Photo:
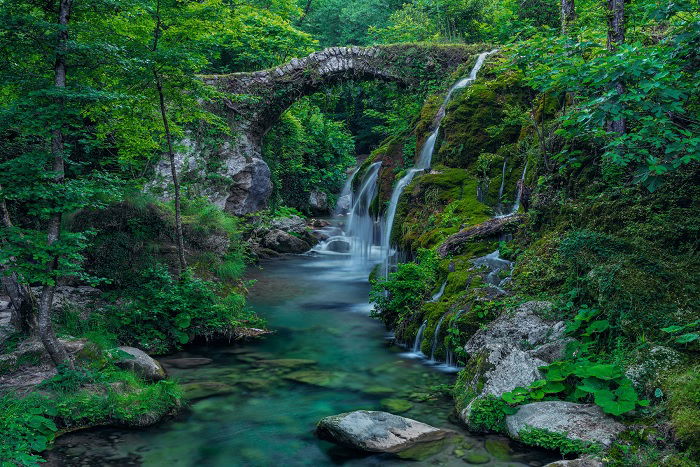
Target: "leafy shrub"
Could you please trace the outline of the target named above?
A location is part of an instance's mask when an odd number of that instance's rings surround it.
[[[55,408],[44,399],[37,399],[38,404],[29,404],[24,400],[8,395],[0,395],[0,402],[0,430],[3,434],[0,438],[0,457],[3,467],[15,465],[24,466],[35,466],[42,461],[41,457],[32,453],[43,451],[53,440],[58,429],[52,418],[57,413]]]
[[[152,352],[163,353],[179,348],[197,336],[210,337],[233,334],[235,327],[249,325],[259,325],[260,321],[251,311],[245,308],[245,300],[243,296],[234,292],[222,297],[219,294],[222,288],[219,284],[194,277],[189,270],[184,272],[179,280],[174,279],[163,264],[145,270],[140,277],[139,286],[128,290],[123,304],[110,307],[108,311],[108,318],[113,320],[112,328],[117,330],[119,341],[132,344]]]
[[[386,324],[393,327],[405,317],[410,315],[417,310],[436,285],[438,261],[434,251],[428,250],[419,250],[417,262],[399,264],[396,272],[390,273],[388,279],[373,279],[370,295],[370,301],[374,303],[373,315],[377,316]]]
[[[517,411],[501,399],[498,399],[491,395],[485,397],[475,399],[471,405],[471,411],[469,417],[469,426],[471,430],[486,432],[505,432],[505,416],[514,413]]]

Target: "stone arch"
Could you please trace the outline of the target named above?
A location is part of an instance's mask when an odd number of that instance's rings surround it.
[[[364,47],[331,47],[269,70],[221,75],[201,76],[205,82],[228,96],[212,104],[213,111],[225,118],[232,130],[232,139],[220,148],[208,148],[195,141],[187,141],[188,150],[177,158],[178,169],[195,177],[211,179],[206,158],[215,156],[220,162],[215,179],[225,183],[210,184],[201,183],[201,194],[207,196],[215,203],[229,212],[240,215],[265,208],[272,188],[269,168],[261,156],[262,139],[284,111],[301,97],[315,93],[325,87],[349,80],[378,80],[399,83],[404,86],[412,86],[424,79],[445,76],[475,55],[484,47],[463,45],[434,45],[399,44],[395,45]],[[161,180],[166,180],[170,165],[162,161],[157,170]]]

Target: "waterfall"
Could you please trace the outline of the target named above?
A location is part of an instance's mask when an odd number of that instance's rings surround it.
[[[522,173],[522,174],[516,186],[516,197],[515,202],[512,209],[511,214],[516,214],[520,206],[521,199],[524,186],[524,182],[528,165],[527,160]]]
[[[355,168],[347,179],[339,196],[336,205],[333,215],[338,216],[346,214],[350,211],[353,203],[353,197],[352,186],[355,176],[359,172],[359,167]]]
[[[502,169],[502,178],[498,194],[498,208],[497,208],[499,213],[502,213],[502,198],[504,190],[505,184],[506,173],[507,163],[507,158],[504,158],[504,161]]]
[[[443,315],[438,322],[434,332],[432,341],[430,361],[435,362],[435,352],[437,348],[439,335],[442,324],[445,318],[449,312]]]
[[[441,298],[444,293],[447,283],[447,281],[444,281],[441,286],[439,290],[433,295],[429,301],[430,302],[437,302]]]
[[[370,213],[370,207],[372,202],[375,198],[378,190],[377,181],[381,162],[376,162],[369,166],[361,182],[360,188],[355,197],[349,215],[349,219],[345,230],[345,234],[350,237],[351,247],[351,257],[356,261],[366,262],[371,259],[375,233],[375,222]]]
[[[381,251],[383,256],[384,268],[384,276],[387,277],[389,272],[391,258],[393,254],[391,251],[391,236],[394,220],[399,199],[405,188],[413,179],[418,173],[429,168],[431,163],[434,149],[441,123],[445,115],[446,107],[455,91],[465,87],[473,83],[487,56],[495,52],[496,50],[482,53],[478,56],[477,60],[468,77],[461,79],[450,88],[443,102],[436,115],[434,122],[435,128],[423,145],[418,159],[413,168],[409,169],[405,175],[401,178],[394,188],[387,211],[382,233]]]
[[[421,355],[421,346],[423,338],[424,331],[427,325],[427,320],[423,322],[418,331],[415,339],[413,345],[412,352],[417,355]]]

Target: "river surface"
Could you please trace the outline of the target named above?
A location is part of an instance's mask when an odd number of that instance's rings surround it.
[[[263,317],[274,334],[255,341],[224,346],[193,347],[170,358],[206,357],[213,360],[209,364],[183,369],[167,366],[170,376],[185,385],[191,400],[188,408],[174,419],[145,430],[92,429],[62,437],[48,454],[49,465],[150,466],[270,466],[470,465],[538,466],[554,459],[550,454],[525,447],[499,436],[470,435],[454,422],[452,400],[445,395],[455,378],[402,355],[405,350],[393,344],[382,324],[369,317],[367,273],[352,268],[339,256],[287,256],[250,269],[248,275],[254,282],[248,302]],[[431,452],[418,453],[413,460],[376,455],[364,456],[316,439],[312,432],[321,417],[358,409],[387,410],[437,426],[456,430],[458,435]]]

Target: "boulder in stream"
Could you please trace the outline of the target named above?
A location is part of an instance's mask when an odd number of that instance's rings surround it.
[[[304,240],[296,236],[282,230],[276,229],[269,232],[262,238],[261,245],[264,247],[280,253],[303,253],[307,251],[311,248],[310,244]]]
[[[319,423],[316,429],[316,434],[322,439],[333,442],[362,451],[389,453],[399,453],[422,443],[439,441],[454,434],[450,431],[434,427],[418,421],[385,412],[361,410],[323,418]]]

